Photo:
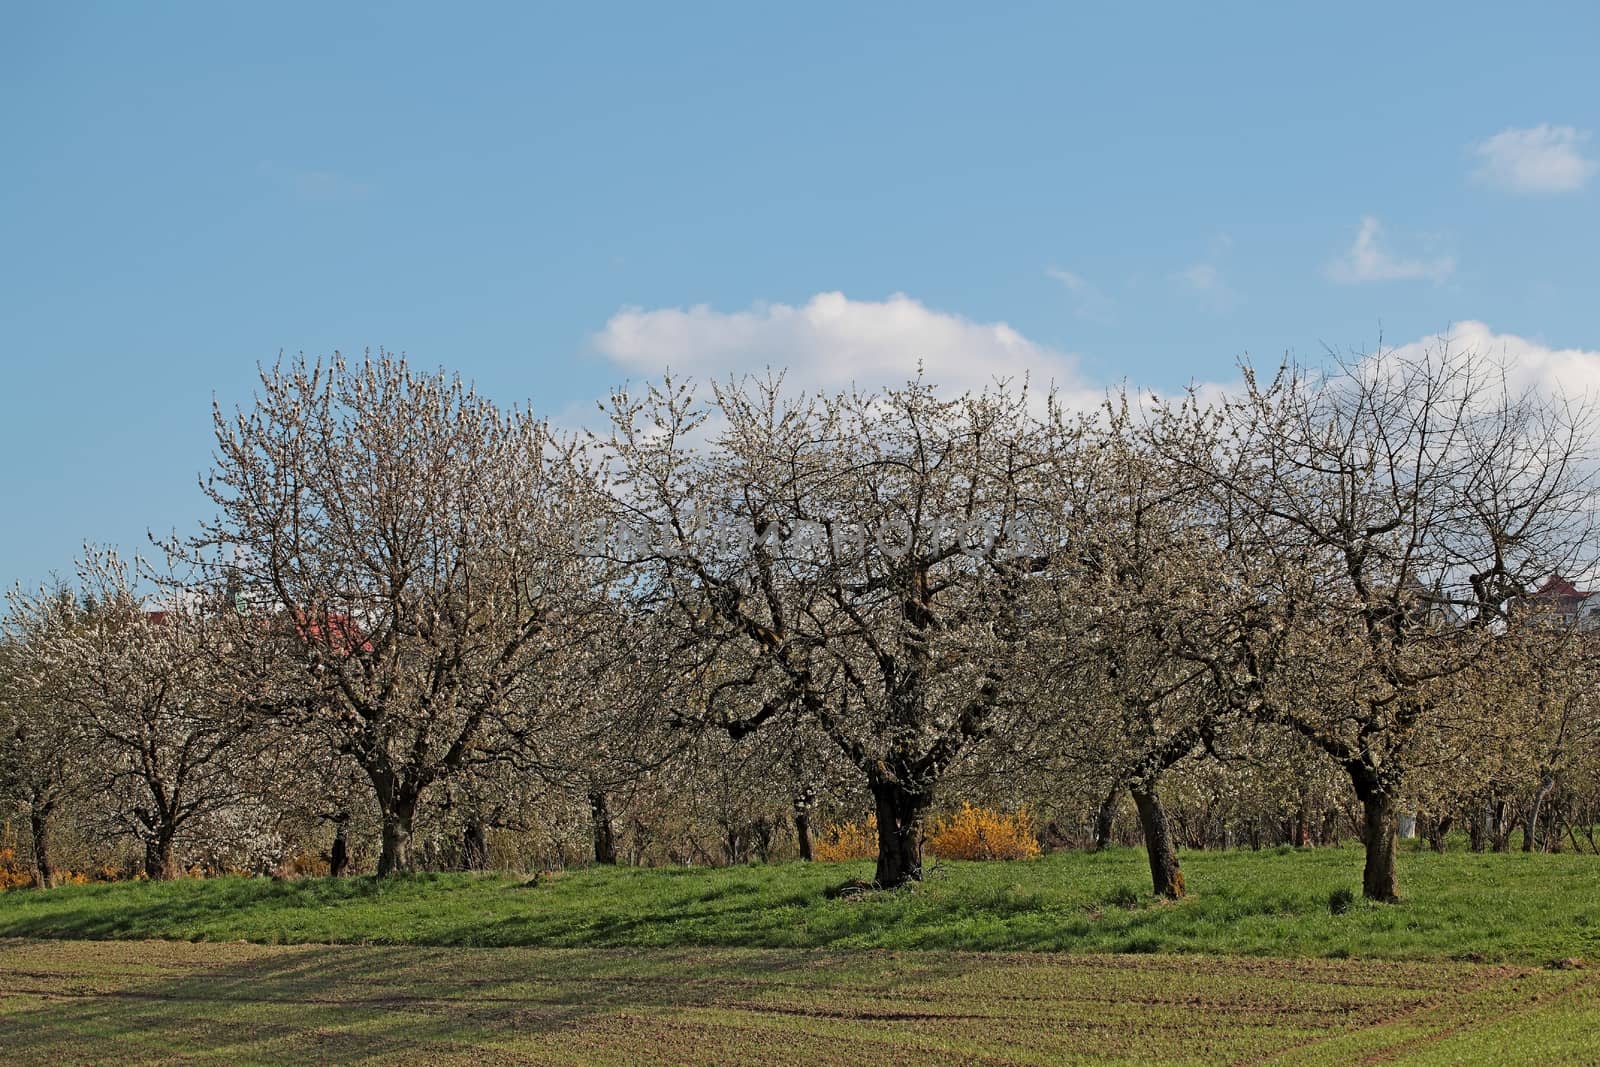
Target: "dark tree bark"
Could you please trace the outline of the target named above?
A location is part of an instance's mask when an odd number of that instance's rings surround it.
[[[723,847],[725,865],[734,866],[743,862],[745,849],[744,840],[739,827],[725,827]]]
[[[412,825],[410,817],[394,811],[384,813],[382,827],[379,858],[376,872],[379,877],[386,877],[410,872],[414,868]]]
[[[1122,782],[1114,782],[1097,808],[1094,821],[1094,832],[1093,851],[1104,851],[1111,843]]]
[[[54,808],[54,802],[30,806],[30,827],[32,844],[35,885],[39,888],[50,888],[53,883],[54,875],[50,844],[50,823]]]
[[[880,888],[891,889],[922,879],[921,834],[923,820],[932,801],[931,793],[911,790],[895,781],[879,779],[872,782],[878,831],[879,845],[875,879]]]
[[[1291,841],[1295,848],[1308,848],[1311,843],[1310,824],[1310,815],[1308,803],[1303,798],[1293,822]]]
[[[1363,896],[1370,900],[1392,903],[1398,901],[1398,888],[1396,862],[1398,826],[1395,798],[1386,792],[1371,790],[1361,795],[1364,813],[1363,842],[1365,853],[1365,864],[1363,874]]]
[[[386,799],[381,790],[379,798],[382,823],[381,845],[377,868],[377,876],[384,877],[406,873],[414,869],[413,840],[414,817],[419,797],[417,790],[403,789],[390,793]]]
[[[174,832],[172,828],[163,826],[145,839],[145,876],[152,881],[175,879],[179,873],[175,857],[174,844]]]
[[[1156,894],[1174,899],[1183,897],[1185,885],[1165,811],[1153,784],[1129,787],[1143,831],[1152,878],[1153,890]]]
[[[1329,806],[1324,813],[1319,843],[1325,846],[1337,847],[1340,842],[1340,823],[1341,813],[1338,808]]]
[[[810,831],[809,814],[810,804],[803,798],[796,798],[794,803],[793,820],[799,856],[800,860],[808,862],[813,859],[812,844]]]
[[[1493,830],[1492,838],[1493,850],[1497,853],[1503,853],[1509,851],[1509,839],[1513,826],[1508,818],[1509,812],[1507,802],[1503,798],[1494,805]]]
[[[378,804],[381,824],[380,852],[376,872],[379,877],[408,873],[414,869],[413,831],[414,821],[426,783],[394,771],[386,759],[373,766],[365,767]]]
[[[463,868],[470,871],[480,871],[487,870],[489,866],[489,850],[485,826],[481,821],[475,819],[467,822],[463,832],[462,858]]]
[[[760,862],[765,863],[769,860],[775,828],[774,821],[764,817],[757,820],[752,828],[753,844],[753,851]]]
[[[617,861],[614,833],[608,798],[603,790],[596,789],[590,791],[587,798],[590,806],[592,818],[593,856],[595,864],[615,865]]]
[[[139,825],[145,846],[144,875],[151,880],[171,880],[180,874],[175,858],[174,845],[181,818],[174,809],[169,796],[163,791],[156,794],[160,805],[154,808],[134,807],[133,814]]]
[[[344,813],[334,819],[335,833],[329,855],[329,865],[330,875],[335,878],[342,877],[348,870],[350,859],[349,845],[347,836],[349,816]]]
[[[1446,850],[1449,832],[1454,824],[1454,816],[1447,814],[1431,820],[1428,830],[1428,840],[1433,851],[1442,855]]]

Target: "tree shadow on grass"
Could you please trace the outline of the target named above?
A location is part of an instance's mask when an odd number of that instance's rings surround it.
[[[755,954],[730,964],[696,960],[688,953],[609,953],[386,947],[305,946],[251,949],[258,957],[207,966],[202,945],[117,946],[135,964],[142,949],[167,954],[188,949],[195,967],[159,980],[126,979],[108,988],[103,977],[85,992],[81,976],[23,972],[9,996],[43,999],[39,1006],[5,1011],[6,1051],[28,1062],[108,1057],[125,1062],[166,1062],[176,1057],[199,1057],[225,1062],[346,1062],[415,1054],[420,1050],[460,1054],[577,1034],[602,1015],[714,1006],[739,980],[806,969],[805,958]]]
[[[728,1023],[728,1012],[777,1013],[776,1018],[822,1016],[899,1018],[904,1010],[938,1012],[927,1004],[927,984],[958,980],[971,964],[957,958],[895,953],[840,954],[749,950],[637,950],[475,949],[425,947],[196,945],[185,943],[0,943],[0,975],[9,987],[0,999],[6,1051],[23,1062],[106,1060],[135,1063],[198,1059],[222,1062],[330,1062],[551,1057],[560,1062],[581,1058],[583,1048],[651,1055],[653,1039],[738,1041],[765,1032],[759,1023]]]
[[[10,1058],[28,1062],[116,1060],[127,1064],[197,1059],[228,1063],[405,1061],[672,1062],[874,1062],[893,1052],[930,1062],[966,1062],[1026,1051],[1033,1060],[1116,1052],[1134,1059],[1155,1058],[1181,1034],[1210,1060],[1251,1059],[1302,1040],[1329,1037],[1389,1020],[1397,1003],[1415,1006],[1534,976],[1433,964],[1360,965],[1313,961],[1152,958],[878,952],[537,949],[0,942],[0,1020]]]
[[[61,888],[32,894],[0,914],[0,936],[62,938],[99,940],[145,937],[183,938],[208,926],[226,927],[249,915],[291,914],[399,895],[406,896],[429,892],[438,877],[425,875],[401,880],[382,880],[370,877],[281,882],[260,878],[235,877],[150,883],[125,883]]]

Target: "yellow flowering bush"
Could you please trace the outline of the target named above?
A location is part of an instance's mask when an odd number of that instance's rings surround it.
[[[960,810],[934,822],[927,836],[928,851],[940,858],[954,860],[1003,860],[1036,858],[1041,852],[1032,817],[1025,806],[1009,814],[964,803]],[[864,821],[829,825],[819,836],[813,847],[814,858],[821,861],[835,861],[873,859],[877,854],[877,826],[875,817],[870,816]]]
[[[878,846],[877,842],[878,832],[875,816],[870,816],[862,823],[849,822],[832,825],[825,829],[813,844],[813,855],[816,860],[827,862],[850,860],[872,859],[877,856]]]
[[[32,881],[32,871],[18,861],[15,849],[9,846],[0,848],[0,891],[29,885]]]
[[[975,806],[964,802],[960,811],[936,821],[928,838],[928,850],[940,858],[954,860],[1002,860],[1035,858],[1041,853],[1032,819],[1024,805],[1011,815]]]

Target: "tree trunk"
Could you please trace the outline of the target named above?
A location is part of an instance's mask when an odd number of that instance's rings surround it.
[[[489,851],[485,827],[480,820],[471,820],[466,825],[463,832],[463,868],[470,871],[480,871],[487,870],[489,866]]]
[[[414,868],[413,845],[413,826],[417,800],[415,795],[405,793],[390,798],[389,803],[381,805],[382,829],[380,853],[377,868],[377,876],[384,877],[408,873]]]
[[[1094,832],[1093,851],[1104,851],[1111,843],[1117,811],[1117,804],[1121,788],[1121,782],[1114,782],[1106,795],[1097,808],[1094,821]]]
[[[1533,851],[1540,818],[1544,804],[1555,784],[1554,776],[1546,772],[1541,774],[1539,788],[1529,804],[1524,824],[1522,851],[1528,853]]]
[[[30,828],[31,832],[35,885],[42,889],[51,887],[54,880],[54,871],[50,851],[50,819],[54,804],[34,805],[30,810]]]
[[[335,833],[329,856],[329,865],[330,875],[335,878],[342,877],[348,869],[350,858],[347,830],[348,824],[348,815],[341,815],[335,819]]]
[[[1502,853],[1508,851],[1510,833],[1512,828],[1508,819],[1508,806],[1506,801],[1502,799],[1496,802],[1494,810],[1492,842],[1493,850],[1497,853]]]
[[[794,804],[793,819],[798,851],[800,860],[810,862],[813,858],[809,821],[809,805],[797,797]]]
[[[1294,847],[1299,848],[1309,847],[1311,843],[1310,834],[1310,814],[1307,802],[1303,797],[1294,818],[1291,841]]]
[[[1179,864],[1165,811],[1153,786],[1130,787],[1143,833],[1152,877],[1153,890],[1156,894],[1174,899],[1181,898],[1185,892],[1185,882]]]
[[[753,826],[753,849],[759,862],[768,863],[770,855],[775,828],[774,821],[762,816]]]
[[[1390,793],[1369,791],[1361,797],[1364,812],[1363,841],[1365,852],[1365,863],[1363,875],[1363,896],[1370,900],[1395,903],[1398,899],[1396,860],[1398,826],[1395,799]]]
[[[425,786],[416,784],[401,773],[388,768],[387,763],[375,762],[364,767],[372,784],[379,811],[381,825],[380,848],[376,873],[379,878],[410,873],[415,867],[413,844],[414,821]]]
[[[175,828],[161,827],[146,838],[145,861],[145,873],[148,880],[174,880],[179,874],[174,851]]]
[[[891,889],[922,879],[921,834],[923,818],[932,801],[931,793],[911,791],[895,781],[881,781],[872,782],[878,832],[878,852],[875,880],[880,888]]]
[[[1442,854],[1446,851],[1448,835],[1454,823],[1454,816],[1447,814],[1431,820],[1428,835],[1430,846],[1436,853]]]
[[[1468,831],[1471,851],[1475,853],[1481,853],[1486,850],[1488,843],[1488,832],[1489,810],[1487,802],[1474,807],[1468,821]]]
[[[592,818],[593,856],[595,864],[614,865],[617,861],[614,833],[607,795],[603,790],[596,789],[590,791],[587,798],[591,809]]]
[[[1338,847],[1340,842],[1339,829],[1341,813],[1337,807],[1330,807],[1325,810],[1320,835],[1319,844],[1325,846]]]

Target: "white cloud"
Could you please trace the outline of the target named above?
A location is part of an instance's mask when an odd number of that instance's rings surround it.
[[[1075,315],[1092,321],[1109,322],[1113,316],[1114,302],[1094,283],[1074,272],[1055,267],[1046,268],[1045,274],[1063,286],[1073,298]]]
[[[1003,322],[983,323],[931,308],[901,293],[882,301],[854,300],[839,292],[824,292],[799,306],[762,303],[744,311],[722,312],[701,304],[687,309],[624,309],[613,316],[593,339],[597,351],[629,372],[652,377],[668,369],[700,379],[786,367],[786,382],[795,388],[837,390],[854,384],[866,387],[900,384],[915,376],[920,362],[926,379],[949,391],[984,388],[998,378],[1020,379],[1026,374],[1036,390],[1052,385],[1074,394],[1087,390],[1072,356],[1029,339]]]
[[[1584,186],[1597,170],[1597,163],[1582,154],[1582,147],[1589,139],[1589,134],[1571,127],[1543,124],[1527,129],[1508,128],[1474,146],[1473,153],[1481,161],[1474,177],[1484,183],[1514,192],[1539,194],[1577,191]]]
[[[1354,242],[1349,250],[1329,264],[1326,273],[1330,280],[1343,284],[1405,280],[1426,280],[1441,281],[1452,273],[1455,267],[1455,260],[1448,256],[1431,259],[1406,258],[1392,254],[1381,246],[1382,226],[1375,217],[1365,216]]]
[[[997,377],[1017,379],[1028,373],[1035,390],[1054,384],[1069,405],[1089,409],[1103,400],[1109,383],[1086,379],[1072,356],[1029,339],[1004,323],[982,323],[931,308],[903,294],[881,301],[859,301],[833,291],[818,294],[802,305],[760,304],[743,311],[719,312],[702,305],[687,309],[623,309],[593,338],[597,351],[628,374],[652,378],[669,369],[701,380],[787,368],[786,383],[794,389],[827,390],[900,384],[914,375],[920,358],[927,378],[949,393],[990,386]],[[1456,350],[1471,350],[1502,363],[1513,390],[1533,389],[1548,395],[1600,401],[1600,350],[1554,347],[1537,339],[1497,332],[1483,322],[1466,319],[1443,335],[1426,337],[1385,351],[1392,356],[1413,356],[1447,343]],[[1195,383],[1202,397],[1214,401],[1239,393],[1238,381],[1206,381]],[[1153,383],[1130,383],[1141,397]],[[1179,390],[1157,389],[1166,396]]]
[[[1600,350],[1551,347],[1539,341],[1508,333],[1496,333],[1482,321],[1468,320],[1456,324],[1444,335],[1419,340],[1392,350],[1391,355],[1402,357],[1417,356],[1446,344],[1454,351],[1471,351],[1497,361],[1505,368],[1508,385],[1515,393],[1530,389],[1547,395],[1582,400],[1600,401]]]

